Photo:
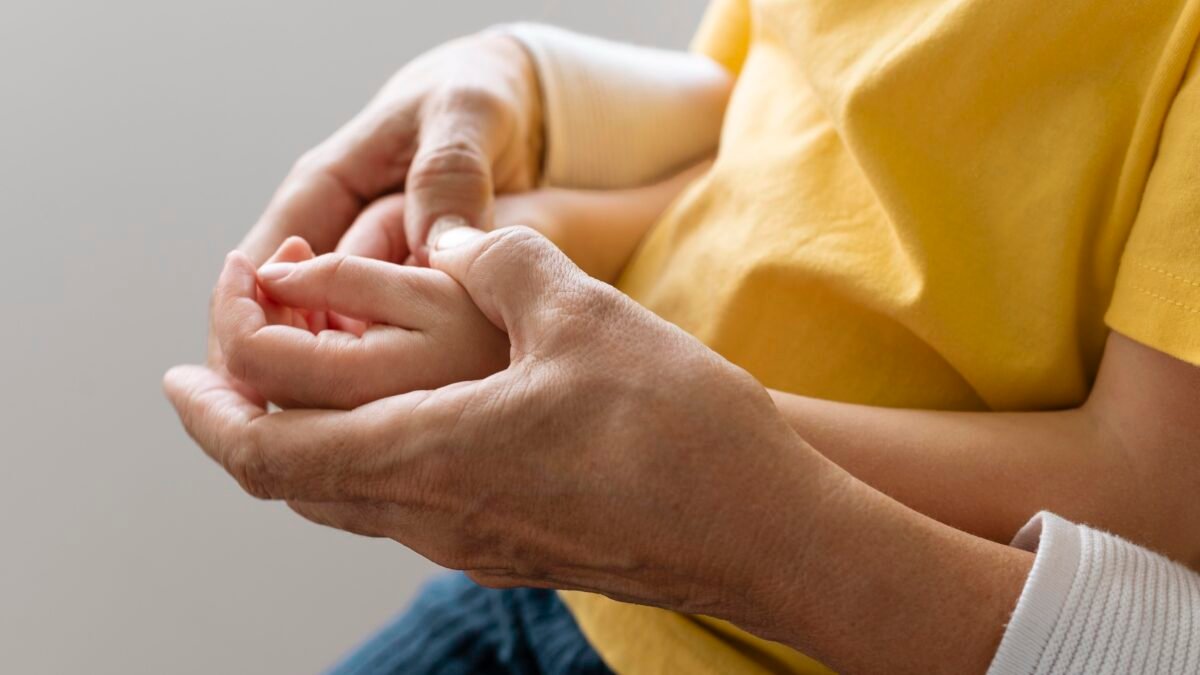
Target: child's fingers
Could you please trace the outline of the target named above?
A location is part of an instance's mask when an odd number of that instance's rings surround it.
[[[411,364],[412,371],[403,373],[406,380],[413,380],[413,388],[433,388],[442,383],[421,376],[424,360],[419,355],[428,343],[421,334],[392,326],[374,326],[360,338],[340,331],[325,331],[319,334],[286,326],[266,326],[241,342],[228,356],[239,377],[251,384],[268,399],[284,408],[295,407],[349,409],[396,393],[394,380],[398,374],[392,367],[381,368],[381,364]]]
[[[223,354],[227,360],[230,354],[245,338],[267,325],[266,315],[256,296],[258,290],[254,266],[244,254],[236,251],[228,255],[214,293],[213,318],[215,332]],[[231,365],[231,372],[238,375]]]
[[[266,262],[266,264],[281,262],[299,262],[314,258],[315,254],[309,244],[304,238],[297,236],[291,236],[286,239],[275,252]]]
[[[335,252],[365,257],[396,263],[400,263],[409,256],[409,252],[404,230],[404,195],[395,194],[378,199],[367,207],[344,234],[337,246]]]
[[[317,382],[305,381],[300,365],[309,366],[318,338],[310,332],[283,325],[268,325],[266,313],[255,296],[259,292],[253,265],[243,253],[233,252],[227,258],[214,295],[213,318],[216,333],[229,373],[269,399],[280,403],[301,400],[296,394],[311,398]],[[348,391],[347,382],[334,382],[334,391]],[[327,343],[324,351],[329,351]]]
[[[263,309],[267,324],[275,325],[285,325],[303,328],[307,325],[306,319],[297,312],[270,299],[261,289],[256,289],[256,297],[257,301]]]
[[[335,252],[397,263],[413,259],[408,250],[404,229],[404,198],[402,194],[394,194],[376,200],[363,211],[339,241]],[[367,329],[367,323],[347,316],[330,313],[327,317],[328,327],[361,335]]]
[[[355,319],[333,312],[326,312],[327,326],[330,329],[344,331],[359,336],[363,335],[368,327],[366,322]]]
[[[330,325],[330,316],[328,312],[322,311],[308,311],[307,324],[304,328],[313,333],[318,334],[323,331],[336,328]],[[356,336],[361,336],[362,330],[358,331],[345,331],[353,333]]]
[[[462,289],[444,273],[424,268],[408,267],[355,256],[328,254],[306,262],[291,264],[283,263],[264,266],[258,270],[258,282],[272,299],[288,306],[333,312],[355,319],[415,329],[427,328],[437,322],[440,309],[459,299]]]
[[[269,324],[278,325],[288,325],[316,332],[327,328],[327,322],[323,312],[312,312],[294,309],[273,301],[260,290],[258,300],[263,307]],[[275,252],[266,264],[282,262],[300,262],[314,258],[315,254],[306,240],[298,236],[293,236],[286,239]]]

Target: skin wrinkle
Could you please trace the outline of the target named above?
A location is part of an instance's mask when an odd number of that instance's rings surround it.
[[[360,210],[370,201],[370,194],[359,189],[343,174],[337,163],[323,163],[319,162],[310,168],[311,173],[310,180],[323,178],[335,183],[340,192],[350,197],[355,203],[356,210]]]

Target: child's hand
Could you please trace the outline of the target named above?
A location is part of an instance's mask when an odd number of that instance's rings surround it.
[[[485,319],[460,285],[439,272],[396,264],[412,261],[404,234],[404,195],[390,195],[368,206],[339,242],[337,254],[316,258],[302,238],[288,239],[257,276],[248,259],[234,254],[228,260],[215,296],[214,314],[219,341],[233,375],[282,407],[320,407],[351,408],[379,398],[488,376],[508,365],[508,337]],[[527,225],[543,233],[592,275],[604,280],[614,280],[639,238],[671,199],[706,168],[701,164],[655,185],[629,190],[597,192],[545,189],[496,198],[493,226]],[[271,263],[294,264],[289,269]]]
[[[267,324],[290,326],[307,330],[316,334],[329,327],[327,312],[290,307],[282,305],[268,297],[260,287],[256,293],[256,298],[263,308]],[[315,255],[307,241],[300,237],[293,236],[287,239],[265,264],[282,263],[295,263],[313,259]]]
[[[229,256],[217,286],[214,310],[217,335],[231,373],[280,407],[351,408],[374,400],[419,389],[431,389],[457,382],[483,378],[508,366],[508,337],[481,314],[464,289],[444,272],[337,254],[316,257],[295,241],[277,254],[278,261],[256,271],[247,256],[235,252]],[[330,317],[348,317],[366,326],[361,335],[341,330],[323,329]]]

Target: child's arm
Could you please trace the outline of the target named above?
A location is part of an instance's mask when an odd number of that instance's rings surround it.
[[[614,281],[647,231],[682,190],[706,170],[711,163],[705,160],[653,185],[621,190],[593,191],[550,188],[528,193],[505,196],[496,201],[495,226],[525,225],[538,231],[552,241],[589,275],[608,282]]]
[[[1113,332],[1110,336],[1099,375],[1087,403],[1077,408],[1063,411],[1018,413],[970,413],[893,409],[837,403],[772,391],[777,404],[797,432],[821,452],[859,478],[918,511],[967,532],[1005,543],[1038,511],[1045,510],[1119,534],[1191,566],[1200,565],[1200,499],[1200,369]]]

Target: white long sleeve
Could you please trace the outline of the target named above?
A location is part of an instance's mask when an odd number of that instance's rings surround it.
[[[644,47],[608,41],[541,24],[517,23],[495,29],[519,39],[533,58],[541,84],[545,130],[544,183],[569,188],[612,189],[648,184],[716,151],[731,79],[721,66],[699,54]]]
[[[1200,673],[1200,576],[1185,567],[1113,535],[1071,523],[1048,512],[1037,515],[1017,536],[1012,545],[1036,552],[1034,565],[989,672],[998,675],[1037,673]]]

